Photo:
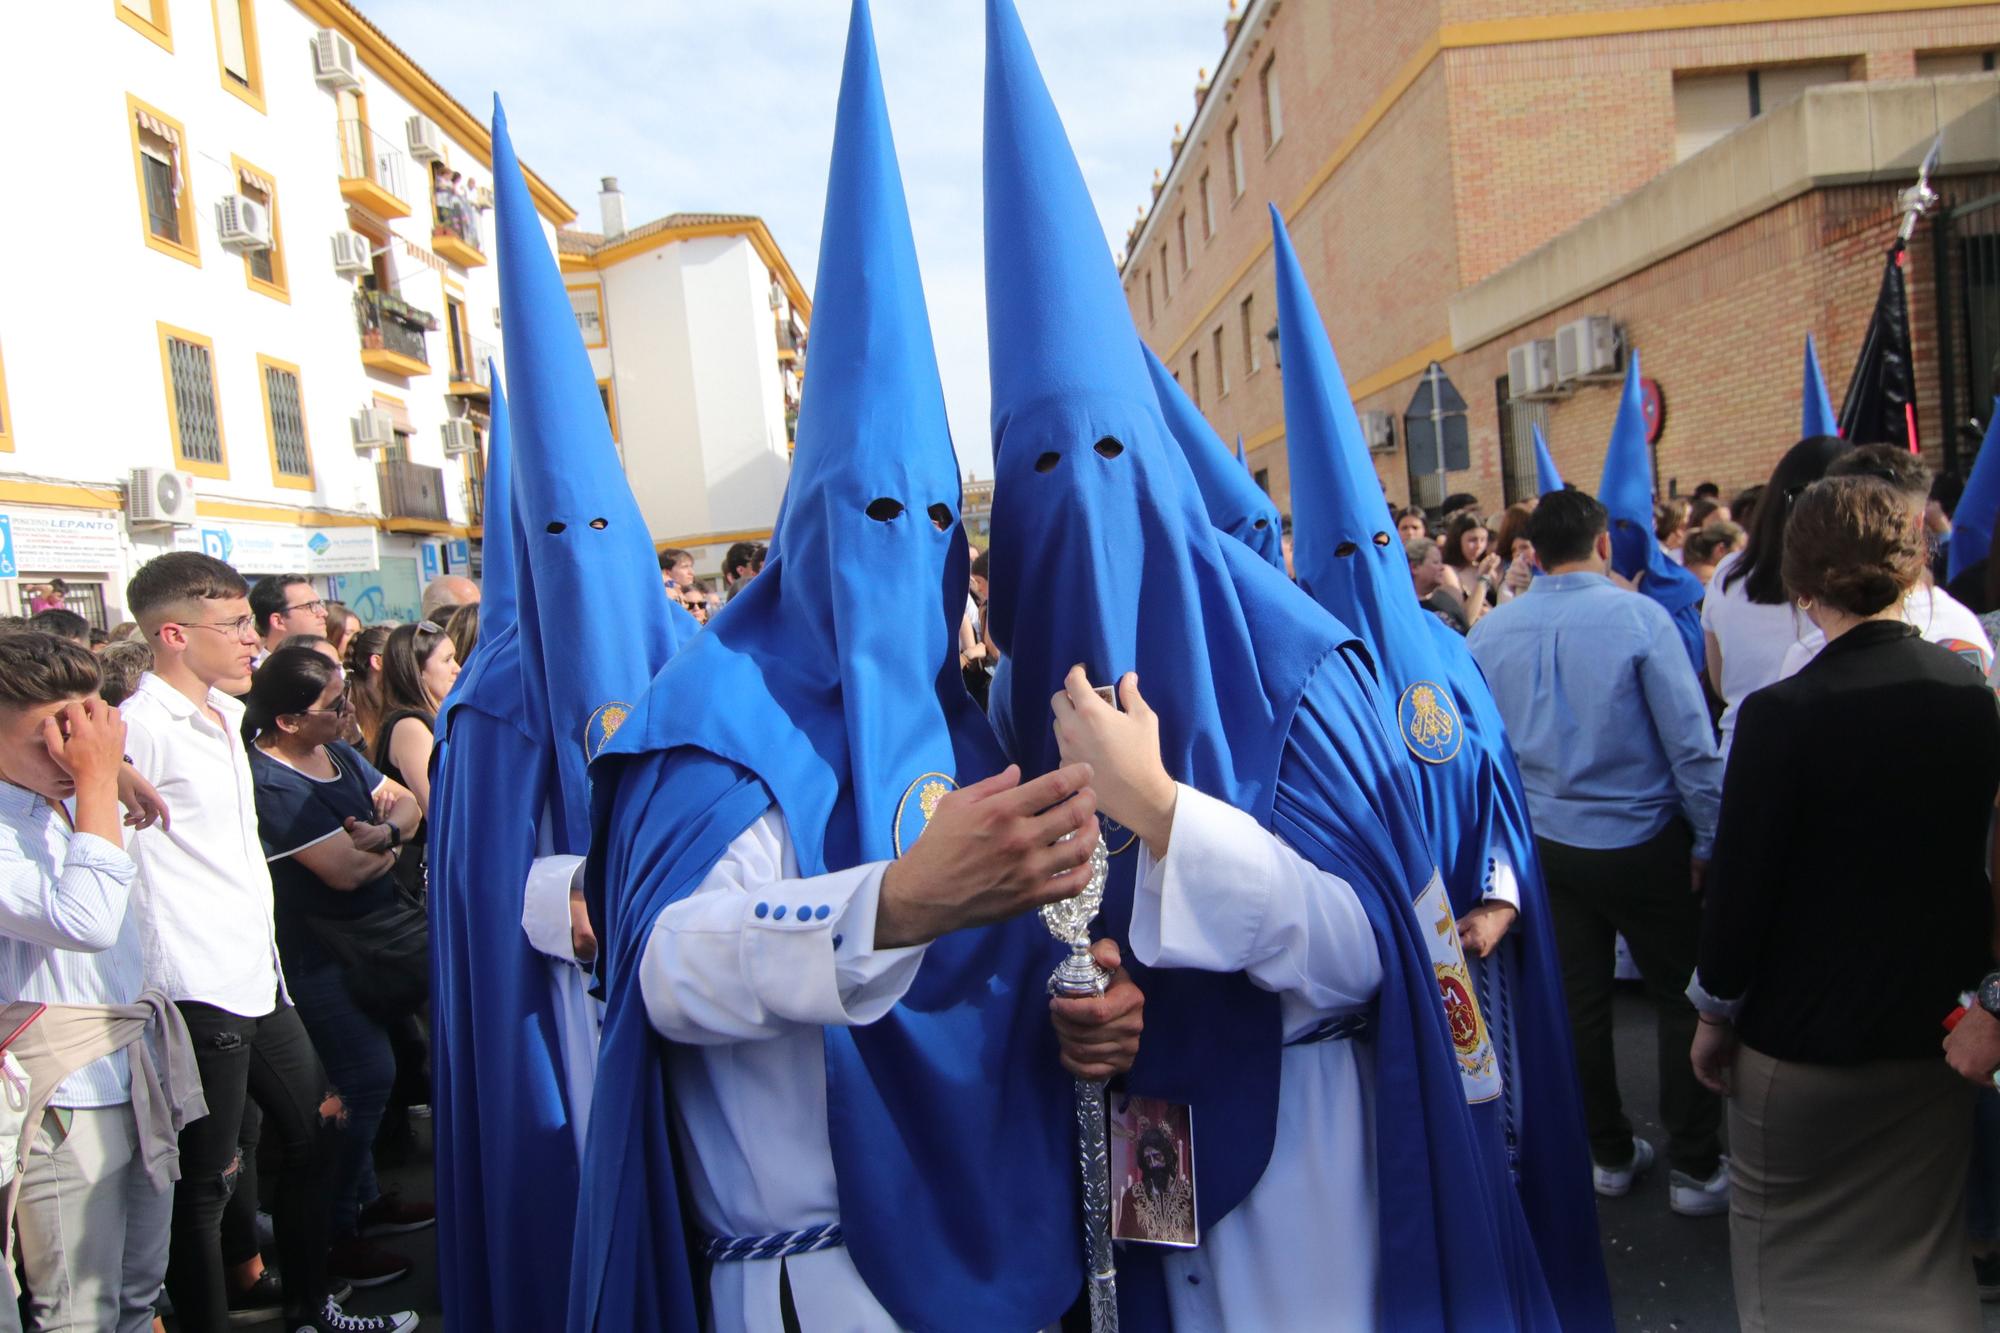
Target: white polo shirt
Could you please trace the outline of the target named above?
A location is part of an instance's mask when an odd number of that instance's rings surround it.
[[[170,829],[157,825],[132,835],[129,850],[140,874],[132,900],[141,923],[148,979],[173,1000],[207,1003],[245,1018],[271,1014],[283,983],[276,943],[272,885],[259,838],[252,777],[239,727],[245,709],[238,700],[211,688],[207,703],[224,721],[220,728],[188,698],[149,672],[120,709],[127,726],[127,750],[134,768],[158,789],[170,812]]]

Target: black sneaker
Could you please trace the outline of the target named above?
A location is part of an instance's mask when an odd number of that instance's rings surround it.
[[[283,1291],[282,1284],[275,1270],[266,1267],[249,1288],[240,1290],[232,1288],[228,1293],[229,1323],[234,1324],[252,1324],[279,1317],[283,1310]]]
[[[316,1318],[295,1322],[294,1333],[408,1333],[418,1327],[419,1319],[414,1311],[405,1311],[376,1316],[356,1315],[345,1312],[337,1302],[329,1298]]]

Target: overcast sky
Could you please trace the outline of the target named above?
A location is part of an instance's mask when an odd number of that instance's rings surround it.
[[[542,0],[358,0],[360,9],[482,119],[496,90],[504,97],[520,157],[580,211],[577,226],[597,230],[599,177],[618,176],[632,226],[672,211],[748,212],[763,216],[808,291],[814,283],[832,127],[849,7],[845,0],[573,0],[559,8]],[[874,22],[954,436],[963,469],[990,477],[980,169],[984,29],[983,0],[874,0]],[[1172,126],[1191,120],[1197,68],[1213,68],[1222,51],[1226,0],[1017,0],[1114,248],[1148,197],[1153,169],[1166,167]]]

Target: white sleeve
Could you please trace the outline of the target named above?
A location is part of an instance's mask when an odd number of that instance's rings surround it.
[[[1517,872],[1505,850],[1496,848],[1490,851],[1487,880],[1482,892],[1482,900],[1503,902],[1513,907],[1518,914],[1521,910],[1521,896]]]
[[[784,818],[774,806],[736,838],[699,887],[660,913],[639,966],[642,991],[652,1025],[670,1040],[701,1046],[773,1038],[802,1026],[865,1025],[887,1013],[915,980],[924,946],[877,950],[872,943],[884,861],[813,877],[799,878]]]
[[[575,962],[571,929],[570,898],[572,886],[585,861],[584,857],[564,854],[539,857],[532,862],[526,884],[523,903],[522,926],[531,945],[540,952],[561,961]]]
[[[1186,967],[1219,972],[1245,971],[1264,990],[1294,996],[1316,1012],[1347,1010],[1370,1003],[1380,986],[1383,973],[1373,930],[1350,885],[1310,864],[1246,813],[1182,784],[1178,791],[1167,859],[1156,862],[1142,842],[1129,940],[1140,961],[1150,966]]]
[[[1824,633],[1815,626],[1809,624],[1800,631],[1798,640],[1788,647],[1782,660],[1777,680],[1789,679],[1815,658],[1826,643]]]

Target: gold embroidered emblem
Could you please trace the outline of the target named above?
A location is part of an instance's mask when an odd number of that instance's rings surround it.
[[[896,806],[892,828],[892,836],[895,854],[899,856],[920,836],[942,801],[958,784],[948,775],[938,772],[921,774],[906,789]],[[906,831],[905,822],[907,814],[910,826]]]
[[[944,782],[935,780],[924,784],[919,799],[921,812],[926,825],[934,815],[940,802],[950,789]]]
[[[1397,713],[1398,725],[1407,746],[1418,758],[1430,763],[1444,763],[1458,752],[1463,740],[1463,725],[1448,690],[1434,682],[1418,680],[1409,687],[1398,702]]]
[[[617,731],[628,718],[632,707],[622,702],[609,702],[598,707],[587,720],[584,740],[587,759],[594,759],[610,742]]]

